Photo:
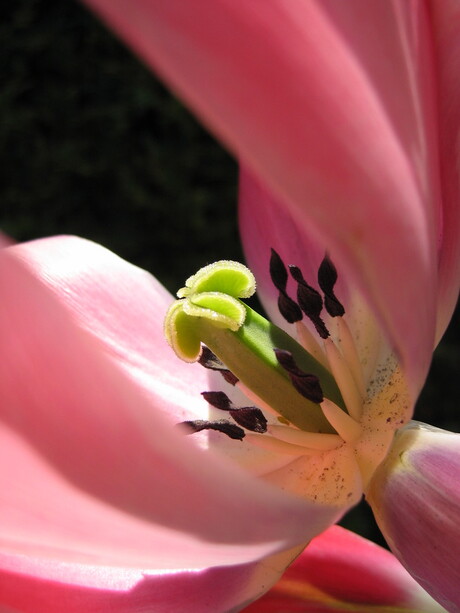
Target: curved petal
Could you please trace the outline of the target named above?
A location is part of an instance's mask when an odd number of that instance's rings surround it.
[[[428,369],[433,343],[435,314],[436,246],[439,222],[439,188],[436,175],[437,163],[431,46],[425,4],[420,2],[314,1],[232,2],[228,0],[188,2],[177,0],[166,3],[149,0],[87,0],[125,39],[151,65],[174,86],[238,156],[284,200],[297,223],[312,223],[328,249],[333,250],[362,289],[366,290],[405,361],[415,388]]]
[[[2,570],[2,612],[17,611],[28,613],[75,613],[94,611],[109,611],[113,613],[132,613],[144,611],[207,613],[238,611],[246,603],[258,596],[277,580],[294,554],[290,553],[278,554],[263,562],[195,571],[187,570],[172,572],[110,567],[94,564],[68,564],[53,560],[0,554],[0,566]]]
[[[303,543],[337,519],[342,509],[309,504],[259,481],[209,451],[203,453],[190,437],[185,437],[175,428],[179,407],[185,413],[200,385],[200,376],[185,389],[182,363],[170,361],[170,350],[160,341],[162,322],[156,309],[163,304],[165,293],[151,277],[94,244],[79,239],[55,238],[5,249],[0,252],[0,283],[3,291],[0,306],[0,359],[1,433],[0,540],[2,553],[80,563],[148,569],[192,569],[245,563]],[[150,358],[155,364],[144,367],[141,358]]]
[[[130,378],[147,393],[166,400],[165,411],[178,421],[184,418],[184,406],[191,412],[198,411],[201,404],[200,393],[207,386],[207,374],[199,365],[185,366],[169,348],[164,338],[163,317],[174,298],[148,273],[124,261],[116,255],[94,243],[75,237],[54,237],[17,245],[10,253],[14,258],[23,263],[60,304],[68,311],[79,328],[87,331],[101,343],[101,349],[128,374]]]
[[[460,511],[460,489],[458,481],[460,470],[460,435],[412,422],[398,433],[389,454],[377,471],[366,495],[381,529],[392,550],[411,574],[435,599],[452,612],[460,610],[458,553],[460,549],[460,533],[458,527],[458,519]]]
[[[338,526],[333,526],[313,540],[289,568],[277,584],[264,596],[244,610],[250,613],[272,613],[294,611],[307,613],[351,610],[352,605],[355,612],[369,613],[374,610],[382,612],[425,611],[431,613],[445,611],[432,600],[391,554],[382,548]]]
[[[458,174],[460,159],[459,141],[460,135],[460,85],[458,77],[460,70],[460,3],[456,0],[447,0],[443,2],[431,0],[429,4],[431,13],[436,51],[435,57],[438,81],[438,95],[440,146],[440,168],[443,190],[443,214],[442,241],[440,245],[438,301],[438,324],[437,339],[441,337],[450,319],[457,300],[460,282],[460,180]]]

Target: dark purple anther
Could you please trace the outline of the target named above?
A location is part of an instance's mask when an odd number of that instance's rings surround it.
[[[319,403],[323,402],[324,398],[319,379],[314,375],[306,373],[298,367],[292,355],[292,353],[286,350],[275,348],[274,351],[276,355],[278,362],[288,374],[295,389],[303,396],[312,402],[319,404]]]
[[[269,268],[270,274],[271,279],[274,285],[279,291],[284,292],[286,291],[288,276],[286,268],[281,258],[277,252],[272,248],[271,253]]]
[[[208,392],[201,392],[204,399],[215,408],[229,412],[232,418],[241,426],[253,432],[262,433],[267,432],[267,421],[261,410],[254,406],[238,408],[234,406],[232,402],[224,392],[220,391],[212,391]]]
[[[238,378],[229,370],[225,366],[211,350],[207,347],[203,345],[201,355],[198,361],[204,367],[212,370],[219,371],[220,373],[227,382],[232,385],[236,385],[238,382]]]
[[[245,434],[242,428],[225,420],[215,421],[214,422],[202,420],[195,420],[193,421],[186,421],[182,422],[177,426],[186,426],[189,430],[189,434],[198,432],[204,430],[211,430],[218,431],[225,434],[231,438],[237,440],[243,440]]]
[[[329,332],[325,324],[320,315],[323,307],[323,301],[319,292],[309,285],[305,280],[300,270],[297,266],[290,266],[289,268],[291,275],[298,284],[297,289],[297,299],[300,307],[314,325],[318,333],[323,339],[328,338]]]
[[[285,320],[289,323],[294,323],[302,320],[303,316],[301,309],[297,303],[286,294],[288,293],[280,291],[278,298],[278,308],[281,314]]]
[[[218,409],[222,410],[229,411],[235,408],[231,401],[225,393],[221,391],[211,391],[207,392],[202,392],[201,394],[208,403],[212,406]]]
[[[250,431],[258,433],[265,433],[267,430],[267,421],[261,410],[256,407],[245,407],[230,411],[232,418],[241,426]]]
[[[295,301],[288,295],[286,290],[288,278],[287,270],[279,254],[273,249],[271,249],[271,254],[269,270],[271,279],[274,285],[279,290],[278,301],[278,308],[283,318],[289,323],[294,323],[303,319],[303,315],[301,309]]]
[[[343,306],[336,296],[333,289],[337,281],[338,275],[335,266],[326,254],[318,270],[318,283],[324,294],[324,302],[327,312],[333,317],[344,315],[345,311]]]

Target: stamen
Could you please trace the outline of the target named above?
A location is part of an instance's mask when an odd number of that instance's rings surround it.
[[[269,269],[272,282],[279,292],[278,301],[278,309],[285,320],[289,323],[294,323],[301,320],[303,317],[301,309],[293,299],[288,295],[286,291],[288,276],[287,270],[279,254],[272,248]]]
[[[289,323],[295,323],[303,319],[302,311],[296,302],[284,291],[280,291],[278,297],[278,308],[283,318]]]
[[[238,382],[238,378],[229,370],[225,366],[209,348],[202,344],[202,352],[198,361],[204,367],[211,370],[219,371],[223,377],[229,384],[234,385]]]
[[[346,321],[343,317],[337,317],[338,328],[338,332],[341,343],[341,350],[357,385],[362,397],[365,398],[367,393],[362,367],[359,356],[354,339],[352,335],[349,327]]]
[[[236,408],[225,393],[221,391],[210,391],[208,392],[202,392],[201,394],[206,401],[214,407],[221,410],[228,411],[232,410]]]
[[[320,294],[306,282],[299,268],[291,265],[289,269],[292,276],[297,283],[297,300],[301,309],[313,323],[319,335],[324,339],[329,337],[329,332],[324,322],[320,316],[323,306],[323,301]]]
[[[306,447],[312,449],[316,449],[322,451],[332,450],[344,443],[340,436],[335,434],[317,433],[308,432],[287,426],[272,425],[268,429],[269,434],[285,442]]]
[[[262,435],[252,434],[248,433],[245,438],[246,442],[250,443],[255,446],[265,449],[265,450],[282,454],[299,456],[300,455],[310,455],[308,456],[318,455],[319,451],[315,449],[310,449],[303,446],[291,444],[269,435]]]
[[[216,408],[221,410],[228,411],[233,419],[241,426],[253,432],[264,433],[267,431],[267,420],[259,408],[255,407],[245,407],[239,408],[235,407],[226,394],[221,391],[212,391],[208,392],[202,392],[202,395],[207,402]]]
[[[333,317],[343,316],[345,312],[344,308],[336,296],[333,289],[338,277],[335,266],[326,254],[320,265],[318,272],[318,283],[324,294],[324,301],[325,307],[329,315]]]
[[[285,369],[289,376],[295,389],[303,396],[309,400],[316,403],[321,403],[323,399],[323,393],[318,378],[314,375],[306,373],[299,368],[298,367],[290,351],[274,348],[275,355],[280,365]]]
[[[319,362],[326,368],[329,369],[329,364],[328,364],[323,351],[320,345],[312,333],[303,322],[300,321],[296,323],[297,336],[300,343],[306,351],[312,355]]]
[[[357,386],[346,361],[334,343],[331,339],[326,339],[324,345],[331,371],[339,388],[349,413],[353,418],[359,421],[362,414],[362,410],[363,398]]]
[[[355,443],[361,435],[361,426],[349,415],[328,399],[324,399],[320,406],[326,418],[339,435],[346,443]]]
[[[230,411],[232,418],[241,426],[250,431],[262,434],[267,431],[267,420],[261,411],[256,407],[243,407]]]
[[[271,253],[269,268],[270,276],[272,281],[274,285],[279,291],[284,292],[286,291],[288,276],[287,270],[281,258],[277,252],[272,248]]]
[[[195,433],[204,430],[215,430],[227,435],[232,439],[242,441],[245,436],[244,430],[238,426],[225,420],[213,421],[196,420],[192,421],[185,421],[177,425],[179,426],[185,425],[189,430],[188,434]]]

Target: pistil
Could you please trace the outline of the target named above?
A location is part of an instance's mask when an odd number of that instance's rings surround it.
[[[278,304],[282,316],[296,327],[300,345],[291,337],[256,313],[241,301],[240,297],[248,297],[255,289],[255,282],[251,273],[240,264],[224,261],[206,267],[188,279],[185,287],[178,292],[179,300],[170,307],[165,323],[165,331],[168,340],[178,355],[188,361],[199,360],[203,366],[219,371],[227,382],[238,387],[255,406],[236,407],[224,392],[204,392],[203,396],[212,406],[226,414],[238,424],[239,431],[227,420],[186,422],[190,431],[215,430],[265,449],[291,455],[313,455],[331,451],[346,443],[355,443],[361,435],[360,422],[365,391],[359,358],[351,335],[343,316],[345,310],[333,292],[337,274],[329,259],[324,260],[317,276],[325,298],[306,282],[299,268],[291,265],[288,271],[297,284],[297,302],[290,297],[287,290],[288,272],[278,254],[272,250],[270,272],[273,282],[279,293]],[[336,345],[322,316],[323,305],[329,316],[337,318],[341,349]],[[304,313],[312,321],[319,341],[302,321]],[[262,411],[272,420],[268,422]]]

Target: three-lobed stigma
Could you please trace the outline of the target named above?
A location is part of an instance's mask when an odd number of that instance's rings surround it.
[[[206,266],[187,279],[185,286],[177,292],[178,300],[169,308],[165,321],[165,337],[178,356],[185,361],[194,362],[198,360],[202,352],[201,343],[200,324],[203,322],[211,324],[214,328],[236,331],[243,325],[247,314],[245,306],[240,299],[252,296],[256,288],[255,278],[249,269],[237,262],[223,260]]]

